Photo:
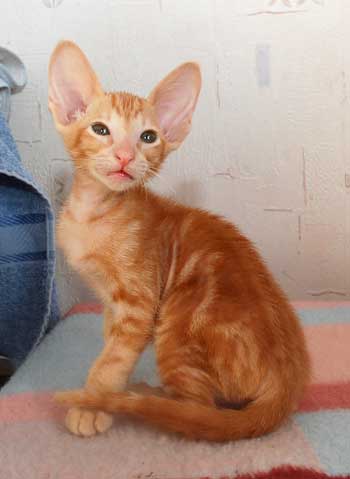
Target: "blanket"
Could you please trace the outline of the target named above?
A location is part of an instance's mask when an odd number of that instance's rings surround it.
[[[73,309],[65,320],[61,321],[30,356],[0,393],[0,476],[9,479],[45,479],[49,478],[66,479],[219,479],[286,479],[321,479],[350,476],[350,302],[329,303],[296,303],[297,309],[303,324],[313,363],[313,381],[301,404],[298,412],[277,431],[264,437],[221,444],[212,444],[202,441],[191,441],[152,429],[129,418],[117,417],[114,425],[106,434],[87,439],[76,437],[67,432],[63,424],[64,410],[52,401],[52,391],[81,387],[91,363],[102,347],[102,318],[99,306],[81,305]],[[132,382],[146,381],[155,386],[159,384],[152,347],[143,354],[131,378]]]
[[[44,335],[58,320],[59,316],[54,281],[55,254],[53,233],[54,229],[54,222],[49,200],[30,175],[22,166],[18,152],[4,116],[0,113],[0,354],[10,359],[16,368],[40,341]]]

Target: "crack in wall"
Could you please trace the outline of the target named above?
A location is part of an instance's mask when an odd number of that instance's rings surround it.
[[[216,97],[217,105],[220,110],[221,107],[221,101],[220,92],[219,75],[219,65],[217,62],[216,67]]]
[[[297,280],[292,276],[285,270],[282,270],[281,273],[287,278],[295,283],[297,283]]]
[[[346,188],[350,188],[350,174],[345,173],[345,177],[344,178],[345,182],[345,186]]]
[[[222,177],[231,180],[236,180],[243,181],[248,180],[246,181],[253,180],[257,180],[257,177],[253,176],[243,176],[239,174],[235,175],[232,171],[231,168],[228,168],[224,171],[219,171],[210,175],[210,177]]]
[[[279,11],[265,10],[261,10],[256,12],[247,13],[246,16],[250,16],[267,15],[282,15],[291,14],[306,13],[307,11],[308,10],[303,10],[283,11]]]
[[[285,212],[289,213],[293,212],[293,209],[287,208],[270,207],[268,208],[264,208],[264,211],[271,212]]]
[[[240,179],[240,177],[239,176],[235,176],[229,169],[226,171],[222,172],[218,172],[211,175],[211,177],[222,177],[233,180]]]
[[[38,117],[40,136],[42,135],[42,109],[41,104],[39,100],[37,100],[37,107]]]
[[[307,193],[307,189],[306,170],[306,161],[305,150],[303,146],[302,151],[302,183],[304,198],[304,203],[305,207],[306,207],[308,203]]]
[[[343,104],[347,103],[348,101],[347,88],[347,84],[346,75],[344,71],[341,72],[342,82],[342,90],[343,96],[341,102]]]
[[[326,295],[347,296],[345,295],[347,294],[343,291],[339,291],[330,289],[325,289],[327,290],[313,291],[307,291],[307,294],[314,297],[318,297]]]

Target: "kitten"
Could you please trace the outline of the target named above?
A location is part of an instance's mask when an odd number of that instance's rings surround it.
[[[70,195],[60,215],[58,226],[58,242],[69,262],[95,290],[104,304],[104,348],[90,369],[84,390],[59,393],[56,399],[70,407],[65,420],[68,429],[77,435],[90,436],[108,429],[112,423],[111,413],[119,412],[138,417],[155,426],[193,438],[222,441],[259,436],[277,428],[295,409],[309,380],[310,364],[302,330],[294,312],[251,243],[230,223],[207,212],[184,206],[156,195],[144,187],[145,182],[156,174],[168,154],[179,146],[188,134],[201,86],[201,76],[197,63],[185,63],[173,71],[158,84],[147,99],[127,93],[104,93],[100,84],[86,57],[75,44],[65,41],[58,45],[52,55],[49,70],[49,106],[58,129],[75,165],[74,181]],[[124,391],[128,378],[141,352],[152,339],[154,343],[160,375],[164,388],[162,393]]]

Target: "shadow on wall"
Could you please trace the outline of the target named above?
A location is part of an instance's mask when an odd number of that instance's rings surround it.
[[[174,196],[178,202],[185,204],[192,207],[201,207],[205,203],[205,199],[204,190],[200,182],[195,180],[190,180],[188,181],[183,181],[178,184],[175,188],[175,194]]]

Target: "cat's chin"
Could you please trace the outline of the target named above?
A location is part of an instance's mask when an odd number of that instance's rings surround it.
[[[122,176],[116,175],[94,175],[101,183],[109,189],[116,192],[123,192],[137,185],[137,181],[132,177]]]

